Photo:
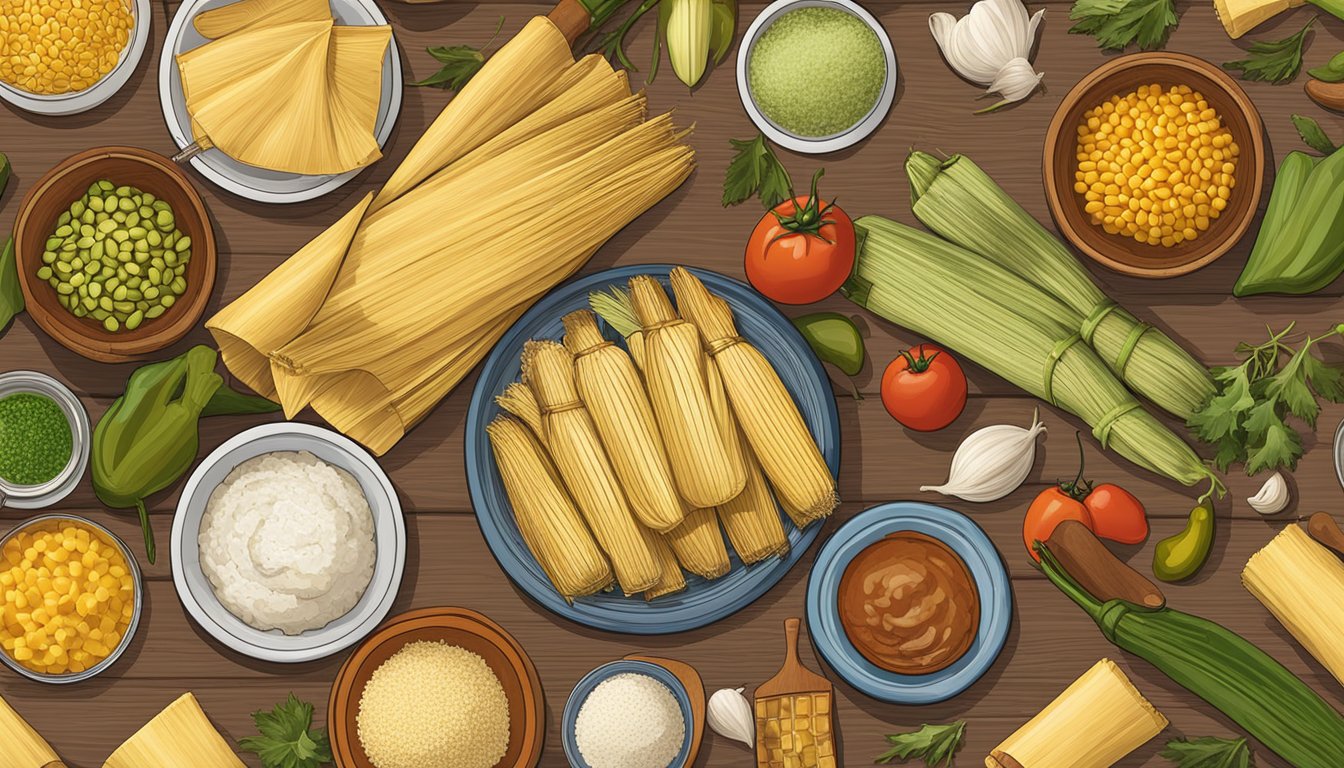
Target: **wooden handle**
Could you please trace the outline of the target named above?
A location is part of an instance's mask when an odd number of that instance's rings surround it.
[[[1344,533],[1330,514],[1323,512],[1317,512],[1309,518],[1307,529],[1310,536],[1319,543],[1333,550],[1338,554],[1344,555]]]
[[[798,655],[798,650],[800,627],[800,619],[795,617],[785,619],[786,651],[785,669],[791,666],[801,666],[801,662]]]
[[[1026,768],[1009,754],[998,749],[995,749],[988,758],[986,758],[985,764],[987,768]]]
[[[577,0],[559,0],[554,9],[547,16],[562,33],[571,46],[575,44],[580,36],[589,30],[592,20],[588,10]]]
[[[1115,556],[1082,522],[1068,519],[1057,526],[1047,541],[1048,548],[1072,578],[1096,599],[1103,602],[1117,598],[1151,608],[1161,608],[1165,603],[1165,596],[1158,586]]]

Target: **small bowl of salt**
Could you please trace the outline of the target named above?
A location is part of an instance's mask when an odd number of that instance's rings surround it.
[[[688,764],[693,742],[693,717],[690,697],[683,683],[667,668],[644,661],[620,660],[603,665],[590,672],[576,684],[565,706],[562,721],[564,749],[570,764],[576,768],[681,768]]]

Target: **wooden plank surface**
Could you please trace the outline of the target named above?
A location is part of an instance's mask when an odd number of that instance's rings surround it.
[[[397,609],[456,604],[485,612],[517,636],[537,663],[547,695],[549,737],[542,766],[565,766],[557,735],[559,715],[571,686],[593,666],[633,651],[653,651],[696,664],[709,689],[760,683],[782,662],[782,620],[802,613],[810,552],[778,587],[736,616],[698,631],[662,638],[641,638],[587,630],[550,615],[516,591],[491,557],[471,514],[463,464],[464,423],[472,376],[383,460],[409,516],[410,558]],[[940,500],[974,518],[996,543],[1011,572],[1016,611],[1008,646],[989,674],[963,695],[941,705],[920,708],[883,705],[837,683],[844,765],[864,765],[884,749],[882,734],[964,717],[970,725],[960,765],[971,765],[1103,655],[1117,659],[1173,724],[1169,732],[1120,764],[1128,768],[1167,765],[1157,754],[1166,737],[1233,736],[1232,723],[1144,663],[1109,646],[1095,626],[1028,565],[1020,537],[1021,513],[1034,493],[1075,470],[1074,419],[1042,406],[1050,432],[1028,485],[1003,501],[982,505]],[[947,69],[926,29],[933,10],[963,11],[966,3],[868,2],[891,35],[901,64],[897,103],[879,131],[860,146],[823,159],[781,154],[799,179],[824,164],[827,186],[854,213],[881,213],[913,224],[902,166],[909,147],[970,154],[1036,217],[1049,225],[1040,178],[1043,130],[1071,83],[1105,59],[1089,37],[1067,35],[1069,2],[1030,3],[1049,8],[1035,62],[1047,86],[1026,102],[993,115],[974,116],[978,90]],[[217,724],[232,738],[251,733],[248,714],[293,692],[316,703],[320,717],[340,658],[290,667],[254,662],[218,648],[184,613],[172,585],[166,547],[178,486],[150,500],[162,553],[159,563],[147,569],[146,621],[126,657],[101,678],[64,690],[0,674],[0,691],[77,768],[96,766],[119,743],[182,691],[193,690]],[[741,244],[760,211],[752,203],[725,210],[718,204],[729,139],[754,132],[738,101],[730,62],[689,93],[667,69],[648,90],[653,109],[676,108],[679,121],[693,124],[699,169],[684,186],[598,251],[587,271],[623,264],[678,261],[741,277]],[[972,397],[964,415],[945,432],[912,434],[888,418],[875,394],[883,365],[918,337],[864,314],[871,360],[857,381],[866,399],[838,398],[843,437],[842,506],[826,532],[868,506],[895,498],[930,498],[918,486],[942,481],[952,452],[967,432],[989,423],[1028,423],[1039,404],[985,371],[970,367]],[[1344,407],[1327,407],[1294,479],[1295,507],[1266,521],[1244,503],[1260,482],[1236,473],[1228,477],[1230,496],[1217,507],[1219,534],[1210,564],[1194,583],[1168,589],[1172,605],[1223,623],[1266,649],[1338,707],[1344,707],[1344,691],[1240,586],[1238,574],[1247,557],[1298,514],[1339,507],[1340,488],[1329,452]],[[1250,248],[1250,238],[1221,261],[1190,277],[1153,283],[1092,269],[1108,292],[1137,315],[1168,330],[1206,364],[1230,363],[1235,344],[1295,320],[1316,333],[1344,318],[1344,284],[1337,283],[1310,297],[1231,300],[1230,289]],[[231,196],[196,176],[220,237],[220,277],[211,310],[226,304],[381,183],[450,96],[442,91],[407,88],[401,118],[383,159],[343,189],[319,200],[291,206],[266,206]],[[14,164],[15,179],[0,204],[0,230],[11,228],[19,199],[41,174],[64,157],[93,146],[121,143],[174,152],[158,107],[157,65],[172,4],[154,3],[150,46],[127,87],[107,104],[84,115],[54,119],[0,109],[0,146]],[[422,51],[428,45],[486,42],[501,15],[509,35],[545,4],[456,1],[424,5],[381,2],[394,25],[408,80],[426,76],[438,66]],[[41,369],[72,385],[96,419],[120,391],[133,366],[93,364],[62,349],[22,316],[0,339],[0,370]],[[1146,569],[1155,541],[1180,529],[1195,494],[1088,446],[1089,475],[1124,485],[1142,497],[1154,522],[1150,542],[1122,552]],[[1313,107],[1296,84],[1281,86],[1246,84],[1265,121],[1274,158],[1300,145],[1287,116],[1311,113],[1334,138],[1344,134],[1344,120]],[[1183,18],[1168,47],[1219,62],[1237,58],[1247,43],[1228,40],[1205,0],[1178,3]],[[88,514],[140,547],[134,516],[101,509],[86,480],[60,507]],[[1344,48],[1344,23],[1322,18],[1308,50],[1309,66]],[[202,424],[202,456],[235,433],[268,417],[211,419]],[[699,766],[749,765],[749,754],[727,740],[709,737]],[[1256,30],[1254,37],[1281,37],[1300,27],[1311,12],[1302,8]],[[648,57],[652,24],[640,25],[629,49],[641,67]],[[790,314],[826,309],[855,313],[853,306],[837,298]],[[210,338],[199,328],[164,356]],[[739,30],[764,6],[743,4]],[[803,658],[814,670],[825,671],[804,641]],[[1258,765],[1285,765],[1259,749]],[[23,517],[6,510],[5,525]]]

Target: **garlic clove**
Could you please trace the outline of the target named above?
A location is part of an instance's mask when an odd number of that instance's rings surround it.
[[[1026,98],[1037,88],[1043,75],[1036,73],[1028,60],[1044,13],[1044,8],[1030,15],[1021,0],[979,0],[961,20],[945,12],[934,13],[929,18],[930,31],[948,63],[957,74],[1002,96],[1002,100],[991,109]]]
[[[755,738],[755,718],[751,704],[743,694],[744,688],[739,687],[735,689],[729,688],[716,691],[709,699],[706,712],[707,723],[714,732],[724,737],[743,743],[749,748],[754,748]]]
[[[1250,506],[1259,513],[1266,516],[1277,514],[1287,508],[1290,501],[1290,494],[1287,482],[1281,472],[1277,472],[1266,481],[1255,495],[1247,499]]]
[[[966,437],[953,455],[947,483],[939,486],[921,486],[920,491],[932,491],[974,502],[987,502],[1003,498],[1018,488],[1026,479],[1035,463],[1037,436],[1047,431],[1036,412],[1030,429],[1011,425],[996,425],[983,428]]]

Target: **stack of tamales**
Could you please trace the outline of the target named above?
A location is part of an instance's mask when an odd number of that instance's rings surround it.
[[[625,594],[655,598],[685,589],[684,570],[705,579],[718,579],[732,568],[726,540],[745,565],[786,553],[789,545],[779,507],[799,529],[829,515],[838,502],[834,479],[794,402],[768,361],[736,332],[730,308],[690,273],[680,268],[671,274],[680,314],[656,278],[634,277],[629,290],[592,296],[593,307],[627,341],[625,350],[603,336],[593,313],[583,309],[564,317],[565,342],[529,341],[523,349],[521,383],[511,384],[496,400],[504,412],[486,428],[521,535],[558,592],[568,599],[595,593],[617,583]]]
[[[336,428],[380,454],[388,450],[463,378],[517,318],[544,293],[579,269],[606,240],[677,187],[693,169],[693,153],[667,115],[647,119],[643,94],[632,94],[626,78],[598,55],[575,60],[562,33],[546,18],[536,18],[493,56],[434,121],[387,183],[208,322],[231,372],[256,391],[281,402],[289,418],[309,405]]]

